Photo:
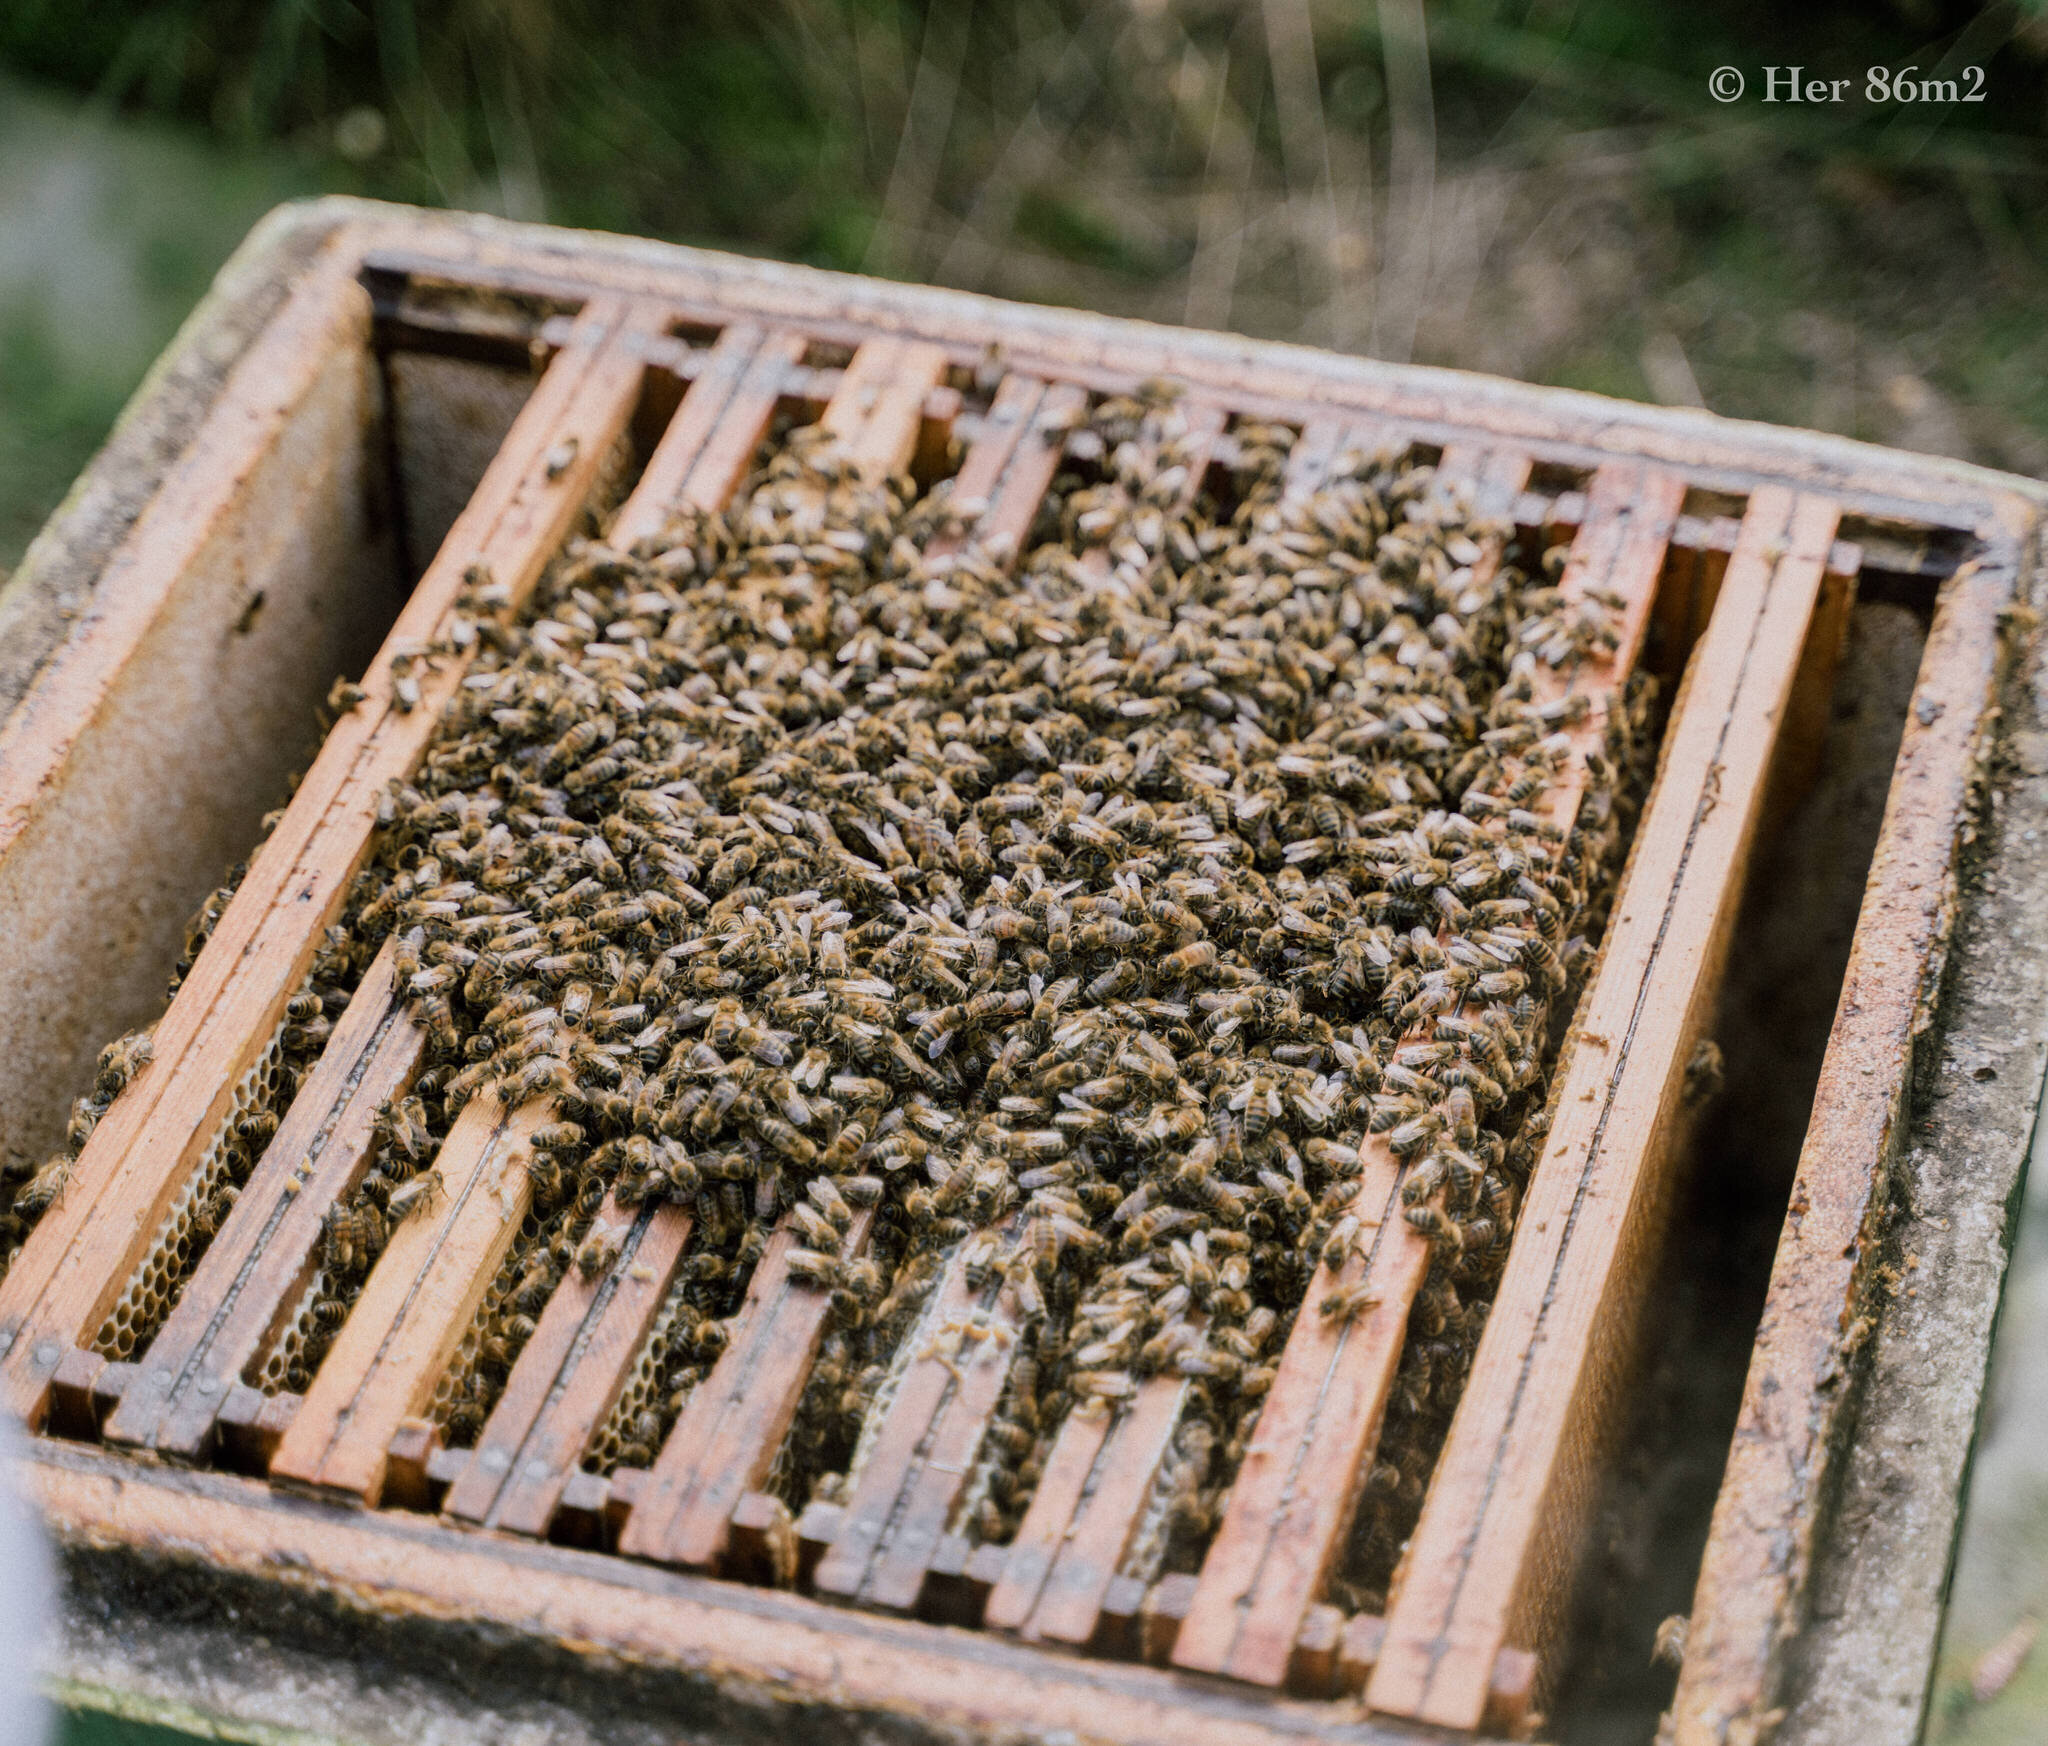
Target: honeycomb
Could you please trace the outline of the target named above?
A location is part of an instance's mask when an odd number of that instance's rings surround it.
[[[312,1307],[328,1288],[324,1270],[316,1270],[276,1341],[249,1364],[242,1381],[268,1395],[306,1390],[320,1350],[314,1339]]]
[[[523,1343],[513,1341],[504,1329],[514,1289],[525,1269],[562,1222],[559,1218],[545,1220],[529,1209],[506,1256],[434,1392],[425,1416],[443,1429],[448,1447],[472,1446],[499,1394]],[[495,1340],[500,1350],[487,1360],[486,1341]]]
[[[634,1441],[633,1426],[641,1414],[651,1409],[661,1413],[665,1429],[674,1420],[664,1399],[669,1357],[675,1327],[684,1310],[688,1284],[685,1275],[678,1273],[657,1314],[613,1409],[593,1437],[582,1462],[584,1470],[608,1477],[621,1463],[621,1449]]]
[[[111,1360],[129,1360],[146,1347],[163,1323],[210,1242],[220,1220],[209,1211],[222,1190],[241,1187],[254,1162],[236,1133],[237,1124],[262,1112],[281,1113],[293,1089],[291,1069],[284,1063],[282,1042],[285,1025],[281,1022],[256,1060],[237,1084],[219,1131],[176,1200],[153,1246],[130,1280],[94,1342],[94,1349]]]

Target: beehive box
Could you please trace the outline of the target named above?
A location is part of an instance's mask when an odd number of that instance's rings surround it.
[[[2006,804],[2034,769],[2025,603],[2038,581],[2036,488],[1948,463],[1569,395],[617,241],[332,201],[281,213],[241,253],[4,597],[0,1134],[16,1161],[49,1151],[103,1041],[155,1016],[184,917],[305,770],[155,1032],[155,1057],[114,1104],[0,1284],[0,1389],[37,1431],[26,1470],[74,1577],[63,1667],[84,1686],[353,1737],[409,1737],[425,1714],[493,1739],[518,1726],[604,1739],[880,1728],[925,1737],[1169,1739],[1529,1737],[1569,1656],[1568,1607],[1674,1240],[1700,1072],[1756,863],[1823,770],[1842,642],[1857,601],[1902,602],[1926,630],[1700,1579],[1673,1729],[1681,1742],[1837,1736],[1833,1656],[1892,1729],[1916,1709],[1997,1288],[1966,1244],[1997,1244],[2040,1062],[2000,1033],[2039,978],[2022,955],[1954,949],[2025,903],[2035,871]],[[953,480],[987,550],[1014,553],[1054,476],[1076,408],[1159,375],[1181,381],[1198,490],[1252,422],[1296,429],[1284,490],[1305,493],[1348,447],[1406,452],[1500,521],[1525,560],[1564,547],[1563,589],[1617,602],[1617,646],[1575,670],[1580,762],[1637,668],[1676,693],[1622,888],[1553,1075],[1555,1112],[1468,1382],[1384,1609],[1346,1613],[1329,1583],[1368,1479],[1430,1240],[1398,1214],[1402,1161],[1369,1148],[1355,1206],[1369,1240],[1341,1264],[1362,1312],[1296,1320],[1200,1570],[1160,1575],[1129,1558],[1172,1449],[1185,1379],[1158,1375],[1110,1414],[1072,1415],[1008,1544],[978,1543],[956,1504],[1003,1387],[1008,1340],[910,1356],[845,1497],[794,1511],[771,1481],[830,1310],[769,1243],[721,1357],[645,1468],[591,1459],[645,1367],[691,1235],[681,1207],[609,1208],[617,1251],[555,1290],[479,1432],[450,1449],[434,1407],[518,1229],[535,1109],[471,1103],[435,1161],[444,1196],[401,1228],[302,1388],[284,1386],[314,1295],[323,1223],[369,1163],[374,1112],[418,1070],[424,1045],[385,955],[368,970],[227,1216],[209,1214],[222,1132],[274,1079],[287,1006],[375,831],[378,794],[419,760],[461,661],[422,667],[420,708],[397,687],[483,573],[517,605],[595,503],[617,546],[731,495],[778,415],[821,419],[861,469]],[[1948,1338],[1950,1385],[1908,1409],[1887,1364]],[[1896,1522],[1856,1501],[1886,1463],[1943,1500]],[[320,740],[312,711],[335,672],[360,673],[366,698]],[[1001,1325],[1017,1306],[953,1266],[940,1295]],[[1918,1558],[1927,1592],[1877,1605],[1878,1576]],[[1916,1175],[1916,1160],[1968,1146],[1972,1170]],[[1918,1414],[1913,1468],[1885,1438]],[[1904,1671],[1871,1675],[1857,1630]]]

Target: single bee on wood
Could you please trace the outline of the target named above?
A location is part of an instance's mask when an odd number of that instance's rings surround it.
[[[111,1103],[152,1059],[154,1050],[152,1027],[128,1034],[107,1045],[98,1057],[94,1089],[94,1096],[104,1103]]]
[[[426,1171],[408,1179],[393,1189],[386,1204],[386,1211],[393,1225],[405,1222],[437,1205],[442,1197],[442,1186],[438,1173]]]
[[[32,1220],[38,1217],[61,1198],[76,1163],[75,1155],[67,1151],[56,1153],[43,1163],[16,1192],[12,1209],[16,1216]]]

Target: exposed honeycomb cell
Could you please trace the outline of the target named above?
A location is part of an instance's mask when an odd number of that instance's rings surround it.
[[[641,1414],[652,1409],[663,1415],[665,1430],[671,1417],[662,1396],[674,1328],[685,1304],[686,1280],[679,1274],[662,1304],[611,1413],[593,1437],[582,1464],[589,1471],[608,1476],[620,1463],[620,1450],[633,1440],[632,1428]]]
[[[225,1191],[237,1189],[254,1162],[236,1135],[237,1124],[260,1111],[281,1115],[291,1077],[281,1063],[284,1026],[281,1022],[256,1061],[236,1085],[229,1108],[211,1144],[174,1203],[155,1244],[136,1271],[94,1342],[94,1349],[112,1360],[130,1360],[143,1350],[169,1314],[182,1287],[226,1211]]]

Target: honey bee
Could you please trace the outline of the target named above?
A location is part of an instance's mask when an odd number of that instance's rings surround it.
[[[374,1201],[366,1195],[336,1204],[327,1214],[323,1226],[323,1263],[330,1279],[348,1277],[367,1268],[384,1241],[385,1222]]]
[[[1403,1215],[1411,1226],[1432,1240],[1456,1252],[1462,1252],[1463,1242],[1459,1227],[1441,1207],[1433,1203],[1404,1207]]]
[[[1501,1239],[1501,1228],[1491,1216],[1483,1215],[1458,1224],[1458,1247],[1465,1256],[1482,1256],[1496,1247]]]
[[[1155,1114],[1145,1133],[1146,1143],[1156,1153],[1165,1154],[1193,1144],[1203,1133],[1207,1124],[1200,1109],[1188,1104],[1178,1104]]]
[[[239,1118],[234,1125],[234,1132],[252,1154],[260,1154],[277,1130],[278,1120],[276,1113],[269,1109],[256,1109]]]
[[[107,1045],[101,1052],[97,1062],[94,1094],[102,1103],[111,1103],[153,1058],[154,1043],[152,1030],[147,1029],[130,1033]]]
[[[192,1211],[189,1230],[191,1240],[202,1244],[210,1241],[219,1231],[228,1218],[239,1196],[239,1188],[233,1183],[223,1184]]]
[[[1724,1063],[1721,1049],[1710,1039],[1703,1039],[1695,1046],[1685,1069],[1683,1095],[1686,1103],[1696,1105],[1710,1101],[1720,1093],[1724,1076]]]
[[[571,1121],[560,1121],[543,1125],[534,1131],[531,1137],[531,1143],[535,1150],[546,1153],[560,1155],[573,1153],[583,1145],[586,1137],[585,1129],[578,1123]]]
[[[600,1225],[593,1227],[576,1249],[575,1264],[579,1276],[587,1281],[595,1280],[609,1271],[618,1260],[622,1247],[621,1233],[614,1227]]]
[[[840,1233],[833,1223],[820,1212],[801,1201],[790,1206],[787,1217],[801,1241],[811,1248],[826,1251],[837,1247]]]
[[[550,1262],[544,1257],[530,1263],[519,1276],[511,1292],[510,1301],[516,1313],[536,1315],[545,1305],[557,1282],[557,1277]]]
[[[616,732],[616,725],[609,716],[597,715],[580,721],[570,728],[549,748],[544,760],[544,768],[552,772],[561,770],[580,762],[598,747],[610,741]]]
[[[1360,1221],[1356,1213],[1347,1213],[1336,1221],[1321,1248],[1321,1260],[1324,1267],[1334,1271],[1341,1267],[1352,1251],[1359,1235]]]
[[[1123,960],[1113,965],[1088,983],[1085,992],[1091,1002],[1105,1002],[1136,989],[1144,980],[1144,973],[1137,961]]]
[[[1161,981],[1174,982],[1211,973],[1218,962],[1218,950],[1214,943],[1206,940],[1191,943],[1169,953],[1158,962],[1157,976]]]
[[[410,1178],[393,1189],[386,1204],[386,1213],[393,1224],[401,1223],[435,1206],[441,1198],[440,1176],[430,1170]]]
[[[75,1154],[60,1151],[44,1162],[16,1192],[12,1208],[16,1216],[31,1219],[38,1217],[61,1198],[76,1162]]]
[[[365,700],[368,695],[363,688],[343,675],[335,680],[324,700],[329,717],[337,718],[348,713]]]
[[[842,1233],[851,1227],[853,1216],[852,1206],[841,1186],[828,1177],[813,1177],[805,1186],[805,1193],[833,1231]]]
[[[835,1255],[811,1248],[793,1247],[786,1254],[786,1264],[791,1278],[801,1283],[829,1290],[840,1287],[845,1277],[840,1259]]]

